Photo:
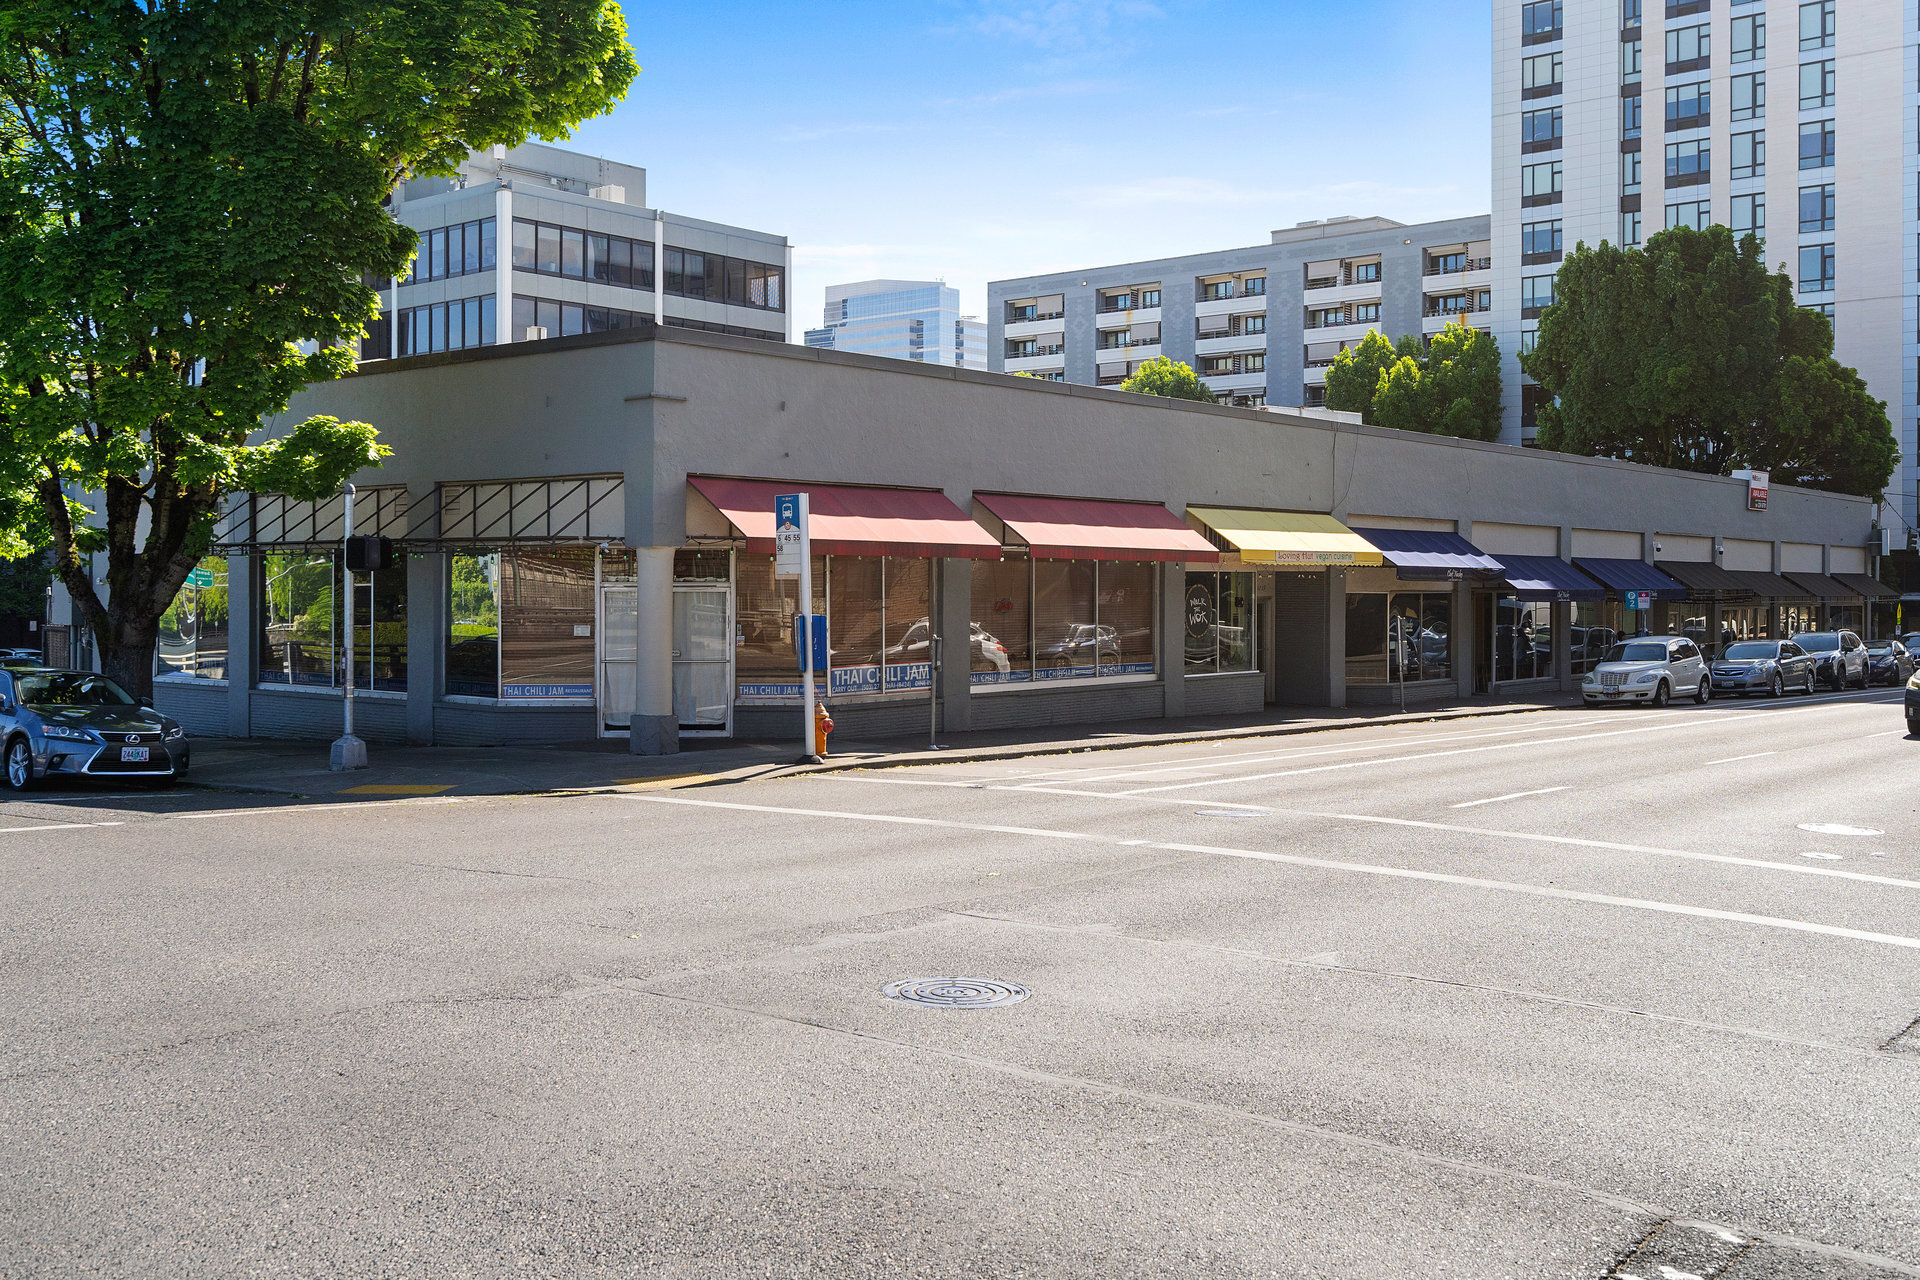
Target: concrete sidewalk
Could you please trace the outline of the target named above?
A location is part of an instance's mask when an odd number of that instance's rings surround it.
[[[766,743],[688,739],[677,756],[633,756],[622,739],[563,745],[495,747],[369,747],[369,768],[351,773],[329,772],[327,742],[199,738],[195,740],[191,784],[203,788],[315,798],[378,799],[406,796],[514,794],[682,785],[810,772],[1049,755],[1151,745],[1299,734],[1359,725],[1407,723],[1508,714],[1579,705],[1578,694],[1553,694],[1518,702],[1484,697],[1416,707],[1405,713],[1383,709],[1269,708],[1259,715],[1136,721],[943,735],[936,750],[923,737],[876,742],[832,741],[832,756],[821,765],[798,765],[798,742]]]

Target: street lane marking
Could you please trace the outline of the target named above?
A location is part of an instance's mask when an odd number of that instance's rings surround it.
[[[1405,868],[1262,851],[1175,842],[1153,842],[1146,846],[1160,850],[1274,863],[1380,877],[1409,880],[1756,926],[1920,950],[1920,939],[1773,916]],[[634,801],[777,815],[941,828],[1118,845],[1115,837],[1051,829],[974,823],[943,819],[717,801],[651,794],[630,796]],[[1880,878],[1837,872],[1824,873],[1871,880]],[[1439,824],[1405,822],[1400,825],[1435,826]],[[1920,884],[1893,882],[1919,889]],[[1357,821],[1397,821],[1361,818]],[[1805,868],[1817,874],[1825,869]]]
[[[1507,800],[1563,791],[1571,788],[1563,785],[1513,793],[1450,805],[1451,808],[1459,809],[1473,807]]]
[[[79,829],[105,827],[116,827],[125,824],[119,821],[104,821],[106,822],[46,824],[24,827],[0,828],[0,834]]]
[[[344,789],[334,794],[351,795],[387,795],[391,796],[436,795],[451,789],[453,784],[365,784]]]
[[[1705,765],[1712,765],[1744,761],[1770,756],[1779,753],[1776,751],[1766,751],[1751,754],[1706,761]]]

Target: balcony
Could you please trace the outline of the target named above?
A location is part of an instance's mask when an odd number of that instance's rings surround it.
[[[1492,262],[1490,256],[1480,258],[1468,258],[1461,262],[1429,263],[1423,271],[1423,276],[1429,277],[1460,274],[1491,269]]]
[[[1065,343],[1055,343],[1051,344],[1010,344],[1004,357],[1009,360],[1028,359],[1047,356],[1062,355],[1065,351]]]
[[[1040,311],[1036,308],[1026,307],[1024,308],[1009,308],[1005,323],[1015,324],[1063,318],[1064,310]]]
[[[1423,308],[1423,318],[1434,318],[1438,317],[1451,318],[1492,311],[1491,303],[1481,304],[1476,301],[1462,301],[1451,305],[1434,305],[1430,304]]]
[[[1144,337],[1111,338],[1102,334],[1096,349],[1101,351],[1118,350],[1160,345],[1162,339],[1158,336]]]

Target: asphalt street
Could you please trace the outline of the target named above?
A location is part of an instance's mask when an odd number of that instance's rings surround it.
[[[1257,739],[582,794],[301,803],[204,792],[47,791],[0,808],[0,1277],[1528,1277],[1751,1280],[1920,1276],[1920,742],[1906,737],[1896,691],[1664,709],[1567,710]],[[1029,998],[992,1008],[935,1008],[884,995],[890,983],[941,976],[1020,985]]]

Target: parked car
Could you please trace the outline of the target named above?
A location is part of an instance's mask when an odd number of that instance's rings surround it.
[[[1582,699],[1588,706],[1611,703],[1642,702],[1662,708],[1676,695],[1691,696],[1700,704],[1710,700],[1712,684],[1705,660],[1695,642],[1681,635],[1639,637],[1613,645],[1597,666],[1582,679]]]
[[[187,773],[191,747],[182,725],[132,697],[112,680],[95,673],[67,669],[6,667],[0,672],[0,779],[9,791],[24,791],[48,776],[133,778],[170,784]]]
[[[1825,632],[1811,632],[1796,634],[1790,639],[1815,657],[1817,678],[1838,690],[1854,687],[1867,688],[1871,678],[1866,646],[1855,633],[1847,630]]]
[[[1809,695],[1815,692],[1816,660],[1791,640],[1741,640],[1729,644],[1721,655],[1711,662],[1711,678],[1715,691],[1736,694],[1767,693],[1779,698],[1791,687]]]
[[[1868,642],[1867,649],[1869,660],[1869,683],[1875,685],[1883,683],[1895,686],[1905,685],[1916,669],[1916,659],[1907,647],[1897,639]]]

